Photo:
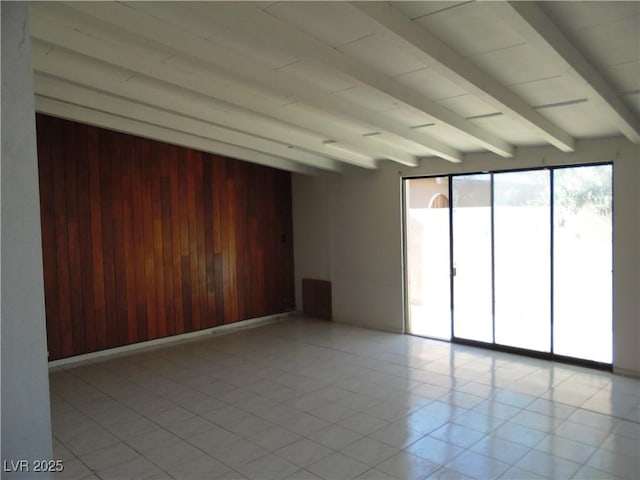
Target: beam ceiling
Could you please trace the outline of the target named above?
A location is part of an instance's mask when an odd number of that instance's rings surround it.
[[[640,144],[640,105],[635,105],[640,89],[640,34],[637,29],[615,30],[611,18],[634,18],[640,24],[640,9],[613,2],[607,4],[607,17],[601,19],[597,9],[581,10],[577,1],[553,9],[534,2],[461,2],[434,9],[426,2],[232,2],[30,2],[30,16],[37,109],[42,112],[306,174],[343,174],[345,166],[374,170],[383,159],[411,167],[438,157],[454,162],[464,161],[466,153],[489,151],[508,161],[515,148],[548,143],[564,151],[572,151],[575,139],[621,134]],[[586,28],[599,28],[599,35],[623,35],[619,42],[577,44],[571,36]],[[603,63],[602,58],[624,58],[625,65]],[[478,28],[477,21],[493,20]]]

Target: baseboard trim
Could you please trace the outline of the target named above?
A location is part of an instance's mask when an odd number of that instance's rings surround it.
[[[614,374],[628,377],[640,379],[640,371],[629,369],[617,367],[613,366],[613,372]]]
[[[373,330],[382,332],[398,334],[405,334],[403,328],[396,328],[392,326],[386,325],[373,325],[348,319],[340,318],[334,318],[333,320],[335,323]]]
[[[61,367],[75,366],[84,363],[89,363],[99,360],[103,360],[109,357],[124,355],[128,355],[154,349],[165,346],[197,340],[207,336],[215,336],[233,333],[241,330],[248,329],[285,320],[288,317],[297,313],[295,312],[286,312],[278,314],[250,319],[249,319],[196,331],[146,341],[74,356],[48,362],[48,366],[49,370]]]

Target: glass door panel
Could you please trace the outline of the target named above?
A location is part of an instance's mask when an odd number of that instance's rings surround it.
[[[491,176],[487,174],[456,176],[452,178],[452,189],[453,209],[452,214],[453,250],[454,326],[453,336],[459,338],[493,343],[492,308],[491,222]]]
[[[471,340],[611,364],[612,357],[612,165],[590,165],[487,174],[474,174],[409,180],[405,182],[405,208],[407,275],[407,329],[410,333],[437,338]]]
[[[550,285],[551,280],[550,227],[550,175],[548,169],[523,172],[494,173],[494,198],[495,342],[499,344],[544,352],[551,352]]]
[[[559,169],[554,172],[554,353],[606,363],[612,363],[612,165]]]
[[[405,182],[406,242],[407,261],[408,299],[407,331],[412,334],[449,340],[451,336],[450,257],[449,200],[448,177],[412,179]]]

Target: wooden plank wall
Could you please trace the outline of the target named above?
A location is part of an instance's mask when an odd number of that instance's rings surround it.
[[[290,173],[44,115],[37,113],[37,127],[47,333],[50,360],[57,359],[291,310],[294,302],[293,260]]]

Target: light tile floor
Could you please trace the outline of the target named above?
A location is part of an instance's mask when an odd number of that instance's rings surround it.
[[[293,317],[279,323],[73,367],[53,369],[50,375],[54,458],[64,460],[65,471],[55,478],[84,479],[354,479],[578,478],[591,479],[640,479],[640,381],[609,373],[403,335],[392,334],[321,321]]]

